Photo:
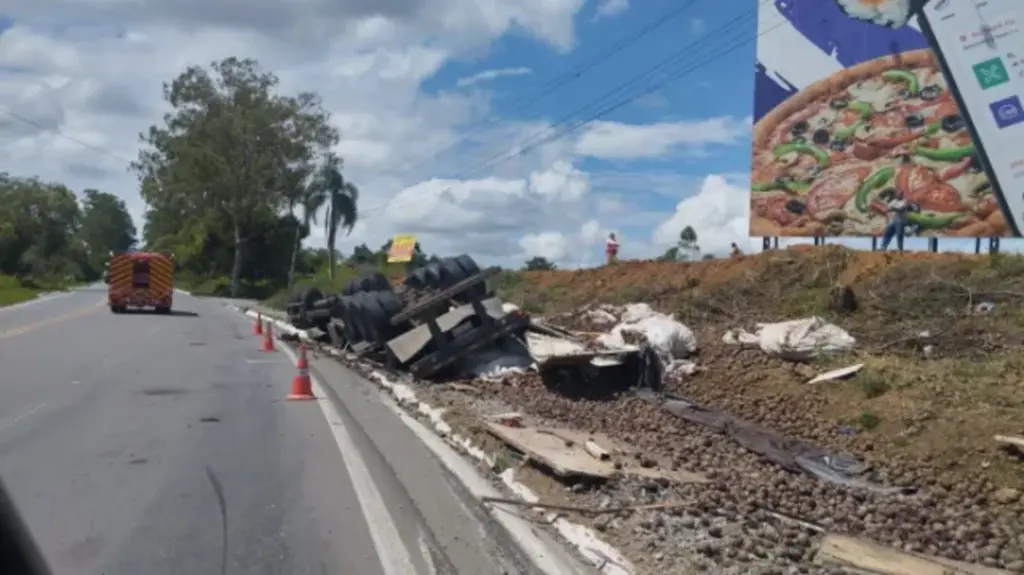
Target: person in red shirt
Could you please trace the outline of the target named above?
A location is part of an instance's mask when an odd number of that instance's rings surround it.
[[[619,244],[616,238],[616,234],[614,232],[610,233],[606,241],[606,264],[616,263],[619,249]]]

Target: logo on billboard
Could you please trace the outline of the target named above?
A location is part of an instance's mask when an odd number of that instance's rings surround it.
[[[1009,82],[1009,75],[1007,70],[999,57],[996,57],[974,65],[973,70],[978,81],[982,89],[987,89],[1004,84]]]
[[[990,108],[997,125],[1001,129],[1024,122],[1024,108],[1018,96],[1013,96],[1008,98],[997,101],[990,104]]]
[[[387,263],[407,263],[411,261],[414,255],[417,238],[413,235],[396,235],[392,240],[388,253]]]

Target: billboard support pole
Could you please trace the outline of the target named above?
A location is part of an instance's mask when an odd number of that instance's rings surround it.
[[[975,238],[975,254],[978,255],[981,253],[981,239],[982,238],[979,237]]]
[[[871,239],[871,250],[873,251],[877,251],[878,247],[878,238],[873,236]]]
[[[767,236],[766,236],[762,238],[762,250],[765,251],[771,249],[771,238]]]
[[[1000,241],[1000,237],[989,237],[989,254],[994,255],[999,253]]]
[[[780,237],[776,236],[772,238],[772,245],[773,249],[778,249],[779,245],[779,238]]]
[[[928,247],[931,252],[938,252],[938,237],[928,237]]]

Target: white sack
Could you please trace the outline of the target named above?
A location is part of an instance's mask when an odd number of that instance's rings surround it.
[[[690,329],[670,316],[652,311],[652,315],[633,323],[622,323],[612,329],[611,336],[620,338],[623,331],[627,330],[639,332],[645,336],[648,342],[657,354],[668,363],[673,360],[686,358],[696,351],[697,347],[696,337]]]
[[[627,304],[624,308],[621,317],[622,324],[632,324],[647,318],[662,314],[660,314],[652,309],[647,303],[635,303],[633,304]]]
[[[803,319],[769,324],[760,324],[758,330],[759,346],[765,353],[789,360],[800,361],[823,355],[828,355],[848,352],[855,346],[856,340],[845,330],[818,317],[811,317]]]

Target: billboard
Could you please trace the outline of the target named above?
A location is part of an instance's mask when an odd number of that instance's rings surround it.
[[[415,247],[417,240],[416,235],[397,235],[393,237],[388,253],[387,263],[407,263],[411,261],[415,253]]]
[[[1024,224],[1024,106],[1024,33],[1024,0],[930,0],[920,17],[911,15],[913,0],[759,0],[754,123],[752,150],[750,236],[881,236],[892,217],[892,200],[907,199],[910,209],[906,216],[908,235],[974,237],[1017,236]]]

